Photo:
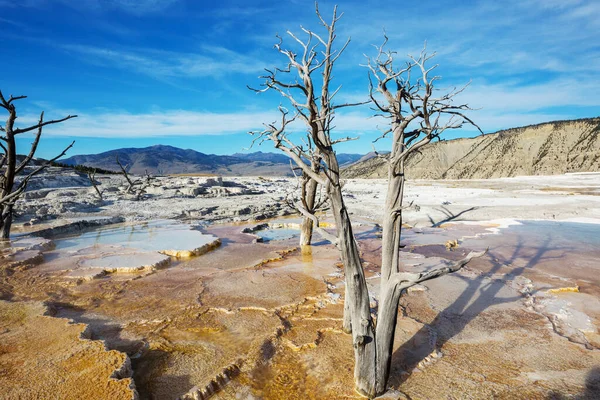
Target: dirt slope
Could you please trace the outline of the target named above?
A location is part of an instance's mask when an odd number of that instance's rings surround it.
[[[469,139],[459,139],[433,143],[423,148],[420,154],[415,154],[407,160],[407,176],[412,179],[479,179],[528,175],[552,175],[570,172],[600,171],[600,117],[586,119],[553,122],[506,130]],[[343,173],[349,178],[378,178],[387,176],[387,168],[384,160],[375,158],[349,166]]]

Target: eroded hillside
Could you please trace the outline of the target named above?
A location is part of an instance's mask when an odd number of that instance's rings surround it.
[[[407,161],[407,177],[414,179],[479,179],[528,175],[552,175],[573,172],[600,171],[600,117],[587,119],[553,122],[501,131],[469,139],[460,139],[438,142],[427,145],[419,153],[411,155]],[[386,162],[379,158],[373,158],[362,162],[357,163],[344,170],[347,178],[375,178],[387,176]]]

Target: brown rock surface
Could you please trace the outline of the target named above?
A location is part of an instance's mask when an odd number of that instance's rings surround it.
[[[45,316],[46,308],[41,302],[14,302],[0,301],[0,399],[134,399],[138,397],[132,379],[128,377],[131,373],[130,361],[125,354],[113,350],[107,351],[101,341],[86,340],[87,328],[85,324],[72,324],[67,320]]]

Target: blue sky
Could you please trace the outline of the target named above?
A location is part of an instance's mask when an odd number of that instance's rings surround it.
[[[21,126],[34,121],[43,109],[49,119],[76,112],[81,117],[46,129],[37,155],[48,158],[73,139],[77,142],[69,155],[99,152],[120,147],[142,147],[159,143],[194,149],[205,153],[230,154],[250,146],[248,131],[261,128],[261,123],[274,121],[280,98],[274,95],[255,95],[245,85],[258,86],[262,67],[282,66],[283,60],[273,48],[276,33],[284,34],[287,29],[300,33],[300,25],[318,29],[313,1],[295,0],[289,1],[91,0],[0,0],[0,22],[3,34],[0,38],[0,88],[6,94],[30,96],[18,104]],[[487,132],[545,121],[600,116],[600,1],[567,0],[439,1],[423,2],[347,1],[337,3],[344,16],[339,23],[338,40],[353,39],[335,71],[336,84],[343,84],[337,101],[366,99],[367,78],[363,54],[373,55],[373,45],[381,43],[383,27],[390,38],[389,47],[398,52],[398,58],[418,53],[426,40],[429,50],[437,52],[438,74],[442,76],[439,88],[473,82],[460,99],[479,109],[469,114]],[[337,127],[340,135],[358,135],[360,140],[343,144],[339,152],[365,153],[371,150],[371,141],[378,135],[378,121],[368,117],[373,113],[366,106],[338,114]],[[323,15],[330,16],[334,2],[319,2]],[[471,129],[450,133],[447,138],[475,135]],[[31,136],[20,139],[24,153]],[[274,151],[268,144],[255,150]],[[377,142],[378,149],[386,149],[387,143]],[[285,43],[293,46],[288,36]]]

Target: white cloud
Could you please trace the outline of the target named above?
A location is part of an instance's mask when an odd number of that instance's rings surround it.
[[[553,107],[580,106],[600,106],[600,98],[594,95],[600,91],[600,82],[589,81],[585,86],[585,90],[581,90],[582,82],[574,79],[563,79],[554,81],[524,86],[519,86],[507,84],[496,84],[474,83],[461,94],[458,101],[466,102],[475,108],[482,108],[486,110],[501,112],[505,110],[510,110],[514,112],[528,112]]]
[[[270,122],[276,119],[276,114],[267,112],[249,113],[224,113],[196,112],[180,110],[170,110],[147,113],[135,114],[119,111],[107,111],[99,113],[77,113],[79,117],[57,125],[45,127],[45,133],[53,136],[135,138],[150,137],[209,135],[236,133],[243,133],[251,130],[262,129],[262,122]],[[23,126],[35,122],[35,118],[29,115],[19,119]],[[47,117],[57,118],[68,113],[54,110],[46,113]]]
[[[160,110],[146,113],[134,114],[125,111],[103,110],[95,113],[79,112],[75,110],[54,109],[47,103],[37,102],[36,106],[47,109],[46,118],[58,119],[69,114],[77,114],[78,118],[72,119],[56,125],[47,126],[44,130],[45,135],[55,136],[133,138],[210,135],[224,135],[236,133],[244,133],[264,129],[264,123],[278,123],[280,119],[277,110],[249,111],[243,111],[232,113],[197,112],[181,110]],[[375,120],[367,113],[354,112],[337,114],[335,121],[336,134],[359,134],[376,129],[376,125],[384,123],[383,120]],[[19,119],[18,127],[23,127],[37,123],[40,114],[25,112]],[[292,133],[304,132],[306,129],[302,122],[296,121],[289,129]]]
[[[141,138],[179,136],[224,135],[249,132],[264,129],[263,123],[279,122],[280,118],[276,110],[255,110],[224,113],[178,110],[160,110],[144,113],[135,114],[120,110],[109,110],[103,109],[92,112],[79,112],[75,110],[53,109],[50,103],[37,102],[34,106],[47,109],[46,118],[59,118],[69,114],[79,114],[78,118],[45,128],[44,133],[49,136],[93,137],[116,138]],[[554,93],[551,87],[540,86],[513,90],[497,86],[482,86],[471,87],[462,100],[468,101],[473,107],[484,106],[480,109],[466,113],[487,133],[502,129],[515,127],[556,120],[574,118],[569,113],[560,111],[546,112],[540,108],[565,105],[559,93]],[[370,138],[380,128],[386,128],[388,121],[382,118],[374,118],[371,111],[365,108],[337,114],[334,123],[335,127],[334,136],[360,136],[367,133]],[[19,119],[19,127],[35,124],[39,114],[25,112]],[[299,120],[288,128],[296,134],[306,131],[306,127]],[[591,105],[598,103],[574,96],[569,100],[576,104]],[[471,127],[465,126],[463,131],[474,131]]]
[[[500,2],[478,2],[471,4],[456,2],[446,7],[433,8],[425,13],[418,3],[407,4],[400,15],[369,5],[344,6],[348,10],[346,24],[340,24],[339,37],[352,36],[354,46],[358,46],[369,55],[373,55],[373,49],[368,49],[369,45],[382,43],[382,32],[378,27],[385,27],[390,40],[389,48],[397,51],[401,58],[428,40],[430,49],[438,52],[440,61],[444,67],[459,69],[471,76],[505,76],[541,71],[567,73],[574,71],[585,71],[596,74],[600,66],[597,49],[597,38],[600,33],[600,5],[597,1],[563,0],[513,0]],[[360,58],[355,54],[352,58],[360,63]]]

